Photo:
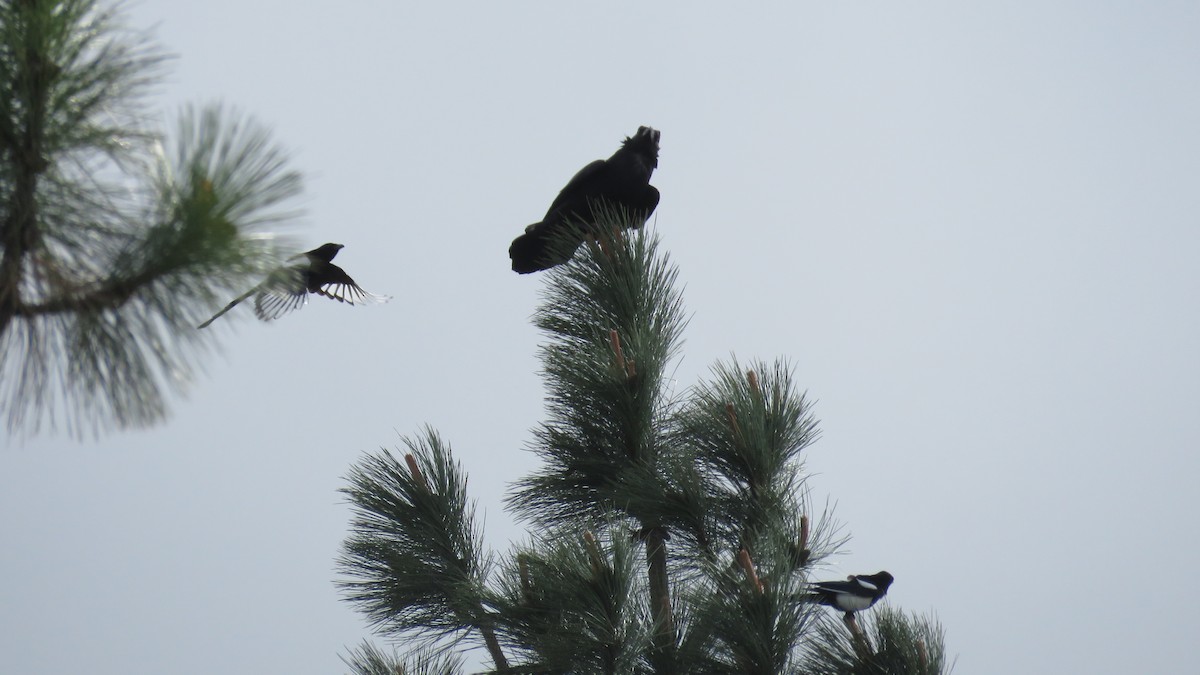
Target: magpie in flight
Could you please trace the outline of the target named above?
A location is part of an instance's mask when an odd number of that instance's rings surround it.
[[[289,259],[287,263],[273,271],[262,283],[236,298],[214,316],[198,326],[201,330],[254,294],[254,311],[259,320],[270,321],[306,304],[308,294],[313,293],[352,305],[388,301],[391,297],[374,295],[364,290],[341,268],[331,262],[343,245],[332,243],[327,243],[317,248]]]
[[[849,614],[869,608],[885,595],[894,578],[889,572],[883,571],[870,575],[851,575],[847,581],[816,582],[812,586],[813,593],[802,597],[804,601],[830,606]]]
[[[634,227],[642,226],[657,206],[660,198],[659,191],[648,183],[658,163],[660,131],[642,125],[633,136],[625,139],[620,147],[609,159],[593,161],[578,172],[554,199],[542,221],[528,226],[523,234],[513,241],[509,250],[513,271],[522,274],[536,272],[567,262],[606,209],[624,211]]]

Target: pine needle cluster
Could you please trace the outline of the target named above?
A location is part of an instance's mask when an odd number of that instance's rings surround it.
[[[161,133],[147,101],[164,71],[168,56],[145,35],[126,27],[119,8],[108,8],[93,0],[13,0],[0,3],[0,416],[11,434],[28,434],[61,426],[76,436],[116,427],[146,426],[165,418],[167,394],[188,384],[197,354],[212,345],[210,337],[191,330],[231,290],[254,282],[278,263],[282,250],[270,232],[295,214],[286,204],[300,192],[300,178],[261,126],[220,106],[186,109],[171,136]]]

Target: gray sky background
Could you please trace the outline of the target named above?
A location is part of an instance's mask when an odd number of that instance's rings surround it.
[[[816,405],[824,436],[807,454],[815,498],[830,497],[852,540],[827,574],[892,571],[891,603],[940,617],[962,674],[1188,672],[1194,661],[1200,430],[1200,226],[1200,4],[1186,2],[824,3],[326,3],[144,0],[129,16],[180,57],[159,99],[166,120],[186,102],[227,101],[269,125],[307,177],[304,218],[293,231],[305,247],[341,241],[339,261],[369,290],[396,296],[388,305],[353,309],[320,300],[273,324],[259,324],[244,307],[222,320],[223,346],[165,426],[84,443],[44,436],[0,452],[0,673],[341,673],[339,654],[369,634],[364,622],[336,593],[334,563],[350,515],[337,491],[355,459],[432,423],[455,447],[496,548],[522,533],[500,506],[507,486],[534,466],[524,446],[544,410],[535,349],[542,338],[529,324],[543,280],[511,273],[506,247],[584,163],[609,155],[640,124],[663,130],[655,227],[680,270],[691,320],[676,378],[686,388],[720,358],[788,358]]]

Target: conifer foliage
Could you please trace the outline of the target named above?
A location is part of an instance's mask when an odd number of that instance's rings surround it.
[[[466,475],[446,444],[432,428],[409,440],[402,455],[385,451],[365,457],[352,469],[346,490],[355,515],[339,563],[345,597],[361,610],[382,635],[421,649],[389,657],[366,645],[346,659],[358,672],[463,672],[461,665],[438,660],[439,671],[425,666],[435,654],[450,660],[471,643],[484,648],[493,673],[948,673],[940,628],[930,620],[879,606],[860,624],[806,601],[810,571],[842,543],[828,511],[814,512],[808,500],[802,453],[817,437],[816,421],[786,362],[717,363],[708,379],[676,395],[668,383],[687,323],[674,267],[652,234],[636,230],[590,241],[572,261],[547,273],[544,297],[534,319],[547,338],[541,353],[548,394],[548,418],[535,429],[530,449],[542,459],[540,469],[513,485],[507,504],[530,528],[528,541],[502,555],[486,552],[466,492]],[[610,212],[608,231],[623,232],[626,215]]]
[[[126,27],[119,10],[92,0],[9,0],[0,2],[0,416],[9,433],[30,435],[53,425],[79,435],[108,428],[152,425],[166,417],[166,393],[188,383],[195,353],[212,344],[212,337],[193,330],[230,291],[254,284],[280,261],[279,245],[267,232],[290,215],[286,202],[300,191],[300,179],[262,128],[235,113],[214,106],[184,110],[173,134],[164,135],[151,121],[159,117],[146,102],[163,71],[167,56],[145,36]]]

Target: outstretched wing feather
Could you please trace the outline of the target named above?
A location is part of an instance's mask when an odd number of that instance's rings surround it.
[[[288,266],[275,271],[261,284],[255,297],[255,314],[260,320],[269,321],[276,319],[306,304],[307,300],[307,290],[304,280],[304,269],[299,266]]]
[[[346,282],[331,282],[320,287],[316,292],[322,296],[352,305],[357,305],[387,302],[391,297],[377,295],[366,291],[352,281]]]

